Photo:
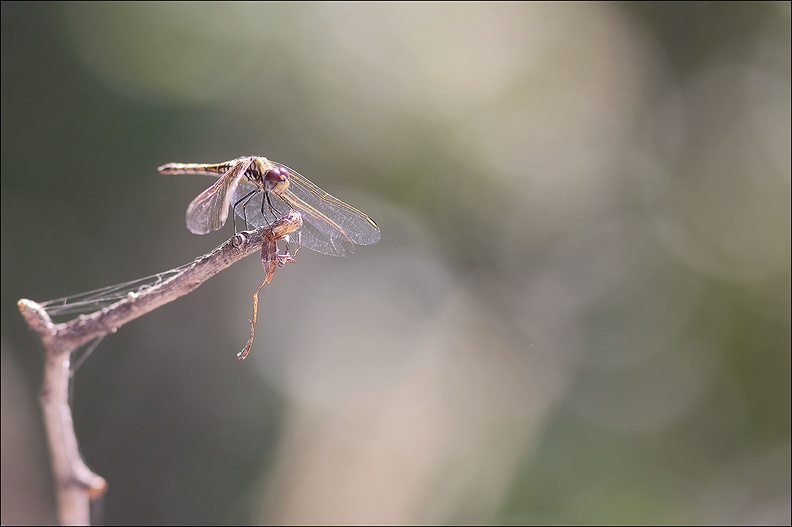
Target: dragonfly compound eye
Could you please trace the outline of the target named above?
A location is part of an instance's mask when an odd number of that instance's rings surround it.
[[[288,178],[286,171],[279,168],[274,168],[272,169],[268,169],[264,175],[264,179],[269,182],[277,183],[278,182],[287,180]]]

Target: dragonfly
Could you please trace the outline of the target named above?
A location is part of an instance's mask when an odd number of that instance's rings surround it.
[[[301,213],[304,225],[297,233],[300,245],[326,255],[345,256],[353,253],[356,245],[374,244],[380,240],[380,229],[374,220],[364,213],[324,191],[305,177],[287,166],[260,156],[247,156],[216,164],[184,163],[171,163],[158,167],[159,172],[165,174],[196,174],[220,177],[217,181],[197,196],[187,208],[186,221],[188,229],[195,234],[205,234],[223,227],[228,219],[229,208],[248,225],[257,227],[268,226],[295,210]],[[234,216],[234,229],[236,232],[236,220]]]

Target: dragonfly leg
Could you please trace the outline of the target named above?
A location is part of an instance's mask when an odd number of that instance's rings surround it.
[[[283,215],[272,203],[270,195],[271,195],[271,192],[266,192],[265,198],[262,202],[261,212],[266,220],[266,214],[264,210],[265,205],[265,201],[270,213],[275,220],[282,219]],[[282,196],[277,196],[279,197],[283,200]]]
[[[295,209],[293,205],[284,197],[283,196],[279,196],[290,208],[291,211],[295,211]]]
[[[244,196],[239,200],[232,206],[232,216],[235,235],[237,231],[236,226],[236,208],[240,203],[244,202],[242,206],[243,214],[243,218],[245,222],[245,229],[249,228],[248,227],[248,223],[246,217],[246,208],[248,203],[259,190],[258,189],[254,189]]]

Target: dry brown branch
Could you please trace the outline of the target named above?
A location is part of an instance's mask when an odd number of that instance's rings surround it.
[[[90,503],[105,493],[107,488],[105,480],[90,470],[81,458],[74,430],[68,396],[71,373],[71,353],[91,340],[115,331],[123,325],[161,306],[193,291],[208,279],[243,258],[261,249],[263,244],[271,250],[276,242],[302,226],[302,218],[298,212],[293,212],[271,226],[237,234],[210,253],[200,257],[166,280],[142,292],[130,293],[123,299],[107,307],[87,315],[81,315],[67,322],[54,324],[43,305],[27,299],[20,299],[17,306],[30,328],[38,334],[45,348],[45,369],[41,400],[57,493],[59,518],[62,525],[90,525]],[[266,269],[269,279],[274,269]]]

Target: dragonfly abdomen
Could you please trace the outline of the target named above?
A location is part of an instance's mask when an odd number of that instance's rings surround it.
[[[228,171],[233,165],[228,163],[216,164],[184,163],[169,163],[157,168],[160,173],[172,175],[185,174],[220,175]]]

